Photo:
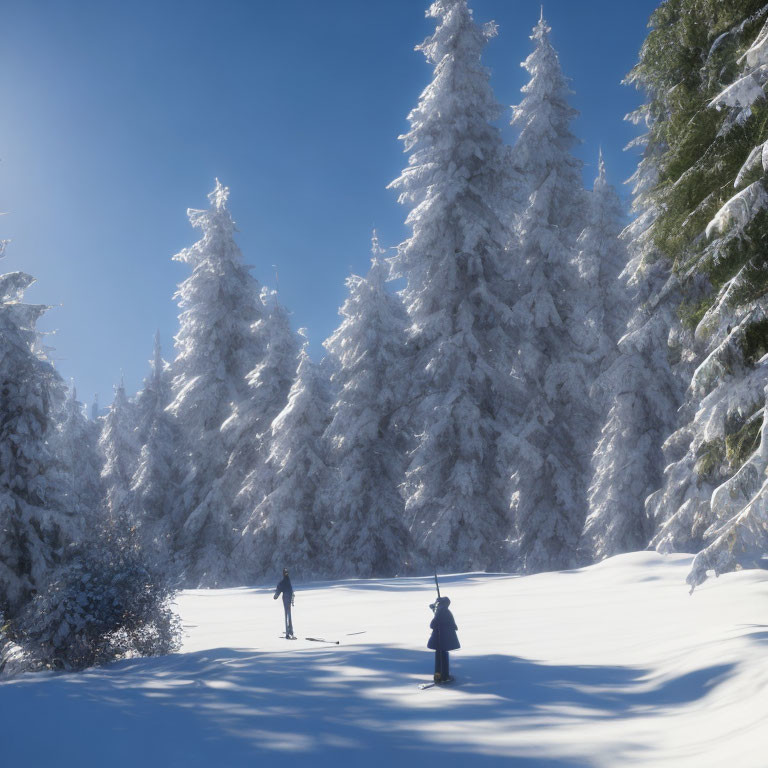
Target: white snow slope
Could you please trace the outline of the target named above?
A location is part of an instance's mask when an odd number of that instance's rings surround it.
[[[188,591],[177,601],[186,630],[183,652],[163,658],[128,660],[79,674],[35,674],[0,683],[0,763],[11,766],[160,766],[168,768],[263,766],[584,766],[765,767],[768,761],[768,571],[744,571],[709,580],[690,597],[684,582],[692,557],[642,552],[619,556],[583,570],[526,576],[467,574],[442,578],[443,593],[450,596],[463,648],[451,655],[456,686],[419,690],[416,684],[429,678],[434,657],[425,647],[435,586],[429,577],[296,585],[295,641],[281,640],[282,604],[272,600],[272,587]],[[306,635],[341,641],[339,646],[305,641]]]

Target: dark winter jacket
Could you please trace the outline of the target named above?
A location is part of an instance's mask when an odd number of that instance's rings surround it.
[[[286,607],[290,605],[293,595],[293,590],[289,576],[285,575],[278,584],[274,596],[275,600],[282,592],[283,602]]]
[[[456,624],[453,616],[446,603],[441,603],[437,607],[432,621],[430,627],[433,631],[428,643],[428,648],[441,651],[450,651],[460,648],[460,644],[456,633],[458,628]]]

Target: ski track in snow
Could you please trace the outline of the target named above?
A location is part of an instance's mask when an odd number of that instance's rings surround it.
[[[768,756],[768,572],[744,571],[709,580],[690,597],[684,582],[692,557],[644,552],[620,556],[582,570],[521,577],[470,573],[442,578],[442,592],[450,596],[463,648],[450,656],[459,685],[420,691],[417,684],[430,678],[434,655],[425,648],[434,590],[432,577],[297,584],[294,624],[299,640],[289,643],[277,637],[282,627],[282,604],[271,599],[274,587],[186,591],[177,599],[186,632],[182,652],[167,657],[127,660],[77,674],[39,673],[0,683],[0,736],[3,764],[30,766],[179,766],[399,766],[643,766],[765,768]],[[306,636],[342,641],[338,647],[305,641]]]

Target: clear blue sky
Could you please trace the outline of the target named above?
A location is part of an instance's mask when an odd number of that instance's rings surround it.
[[[186,219],[187,207],[203,207],[216,176],[231,188],[231,209],[240,229],[239,243],[258,280],[275,287],[274,265],[278,266],[281,300],[292,311],[295,327],[308,327],[313,357],[322,356],[322,342],[336,326],[347,274],[368,269],[370,230],[376,226],[383,246],[394,246],[405,237],[404,211],[386,186],[407,162],[397,137],[432,72],[414,47],[433,27],[422,0],[247,0],[199,1],[32,0],[0,3],[0,212],[0,237],[14,240],[0,271],[26,270],[39,279],[27,298],[54,305],[41,326],[55,331],[53,359],[64,378],[75,378],[80,398],[89,402],[95,392],[106,405],[122,369],[129,393],[137,390],[146,371],[155,329],[160,329],[166,359],[173,359],[172,338],[178,327],[174,287],[189,273],[170,257],[197,238]],[[619,83],[636,59],[655,0],[549,0],[544,8],[566,74],[573,79],[573,103],[582,114],[573,128],[584,142],[577,153],[586,161],[585,183],[592,184],[599,144],[604,148],[610,179],[618,185],[633,172],[636,155],[621,150],[637,131],[621,119],[640,103],[639,93]],[[518,65],[531,51],[528,35],[540,12],[534,0],[472,0],[477,21],[497,20],[500,30],[486,52],[497,98],[504,106],[516,103],[527,75]],[[506,109],[502,126],[507,142],[513,140]]]

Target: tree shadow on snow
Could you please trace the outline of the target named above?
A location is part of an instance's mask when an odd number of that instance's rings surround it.
[[[635,717],[702,699],[728,673],[733,665],[718,665],[670,679],[652,681],[644,670],[605,666],[553,666],[511,656],[453,655],[457,685],[419,691],[416,684],[429,678],[433,655],[426,651],[360,646],[298,649],[293,653],[270,653],[224,648],[160,658],[126,661],[77,675],[31,675],[0,687],[0,695],[9,731],[3,747],[4,757],[23,757],[26,765],[131,766],[139,765],[235,767],[249,765],[377,766],[438,765],[442,766],[523,766],[560,768],[593,765],[591,744],[568,748],[555,734],[559,728],[574,728],[588,720]],[[44,738],[30,740],[11,727],[11,722],[39,722]],[[631,744],[633,757],[642,753],[643,744]],[[621,764],[621,751],[612,764]],[[604,765],[607,751],[600,746]],[[511,737],[500,743],[499,734]]]
[[[764,630],[762,631],[753,631],[744,633],[744,636],[752,640],[762,643],[768,642],[768,625],[762,624],[743,624],[739,627],[756,630]]]
[[[435,589],[434,574],[425,576],[409,576],[386,578],[358,579],[354,578],[326,581],[321,580],[304,582],[294,581],[293,586],[297,592],[311,592],[317,590],[355,590],[379,592],[403,592],[431,590]],[[458,574],[438,575],[440,588],[446,590],[455,585],[471,585],[477,582],[487,583],[491,579],[507,579],[520,578],[519,574],[475,572]],[[253,589],[274,590],[274,586],[256,585]]]

